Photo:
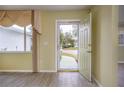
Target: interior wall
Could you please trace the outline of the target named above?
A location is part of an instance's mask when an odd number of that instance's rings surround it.
[[[0,53],[0,70],[5,71],[22,71],[20,70],[25,71],[32,71],[32,53],[16,53],[12,52],[14,53],[10,52],[12,53]]]
[[[41,13],[42,29],[42,34],[39,38],[40,44],[39,49],[40,47],[40,58],[39,56],[40,70],[43,71],[56,71],[55,53],[55,38],[56,24],[56,20],[76,20],[74,19],[78,20],[82,20],[84,16],[88,13],[88,11],[82,10],[83,11],[79,10],[81,11],[42,11]]]
[[[93,40],[93,55],[92,53],[93,59],[93,74],[95,79],[103,86],[117,86],[117,59],[118,39],[118,7],[116,6],[96,6],[92,9],[93,17]]]
[[[42,35],[38,35],[38,64],[39,70],[44,71],[54,71],[56,70],[55,53],[55,36],[56,24],[56,20],[59,19],[77,19],[82,20],[82,18],[86,15],[88,11],[82,10],[79,11],[48,11],[41,11],[41,17]],[[20,53],[12,52],[14,53],[9,52],[11,53],[0,53],[0,70],[15,70],[13,71],[22,70],[32,70],[32,54],[30,53]]]

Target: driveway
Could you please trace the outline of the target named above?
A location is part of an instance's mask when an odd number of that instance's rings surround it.
[[[78,54],[78,50],[62,50],[63,53],[65,53],[77,55]]]
[[[73,57],[63,56],[62,57],[62,58],[60,62],[60,69],[72,69],[77,70],[78,69],[78,65],[74,58]]]

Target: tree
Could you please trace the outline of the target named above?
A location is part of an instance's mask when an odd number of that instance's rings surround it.
[[[60,33],[60,43],[62,46],[64,38],[64,34],[62,33]]]
[[[65,48],[74,47],[74,41],[71,34],[72,33],[66,32],[64,36],[61,32],[60,38],[62,39],[60,41],[62,45],[62,48]]]
[[[73,30],[72,32],[73,36],[77,37],[78,35],[78,31],[77,27],[78,29],[77,25],[72,25],[73,29]]]

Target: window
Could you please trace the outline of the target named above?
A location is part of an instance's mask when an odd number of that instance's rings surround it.
[[[30,25],[26,27],[26,51],[32,51],[32,29],[31,25]]]
[[[0,26],[0,51],[31,51],[32,49],[32,27],[33,26],[29,25],[25,27],[22,27],[15,24],[16,25],[9,26],[11,27],[6,27]]]

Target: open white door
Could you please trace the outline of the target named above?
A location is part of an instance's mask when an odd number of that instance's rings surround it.
[[[79,61],[80,59],[79,63],[80,61],[79,70],[79,71],[84,77],[90,81],[91,81],[91,14],[92,13],[88,14],[86,18],[81,22],[79,32]]]

